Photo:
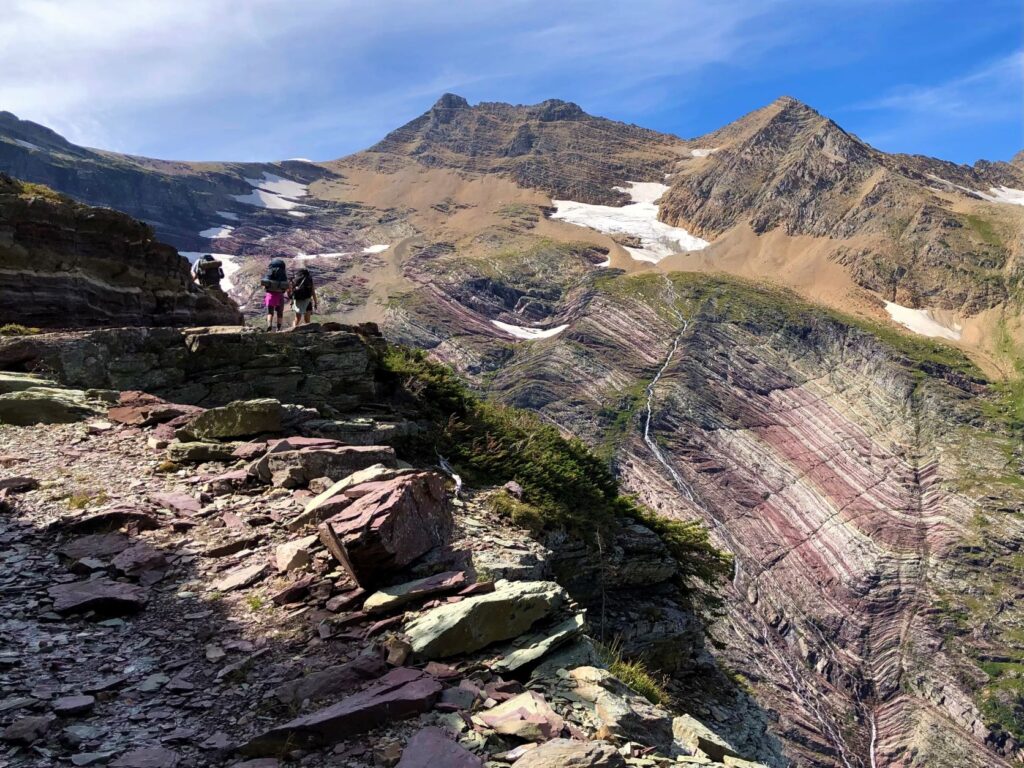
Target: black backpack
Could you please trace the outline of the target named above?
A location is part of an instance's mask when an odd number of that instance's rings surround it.
[[[261,280],[261,284],[269,290],[284,292],[287,288],[287,281],[286,266],[283,259],[276,258],[269,263],[267,272]]]
[[[293,295],[297,299],[303,300],[311,298],[313,291],[313,279],[308,269],[303,268],[297,271]]]

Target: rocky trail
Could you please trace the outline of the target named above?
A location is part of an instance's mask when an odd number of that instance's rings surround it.
[[[755,766],[697,719],[652,703],[609,672],[609,656],[587,637],[593,628],[587,611],[556,578],[560,554],[497,514],[487,500],[496,493],[516,496],[522,489],[469,488],[460,495],[437,467],[407,464],[393,445],[354,444],[306,434],[312,411],[264,397],[209,407],[177,403],[136,391],[77,389],[25,372],[0,373],[0,413],[15,403],[21,424],[0,424],[0,591],[4,608],[0,624],[0,764],[12,766],[108,765],[117,768],[192,766],[453,766]],[[50,342],[67,354],[87,333],[34,342],[37,353]],[[285,347],[306,343],[312,331],[259,341]],[[240,378],[238,355],[222,372]],[[223,344],[257,336],[234,331]]]

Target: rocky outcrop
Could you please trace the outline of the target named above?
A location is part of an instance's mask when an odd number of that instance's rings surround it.
[[[241,325],[241,315],[232,301],[220,291],[202,289],[191,282],[189,262],[170,247],[157,242],[150,227],[113,210],[92,208],[76,203],[45,188],[24,184],[0,173],[0,301],[4,302],[0,322],[47,328],[71,328],[118,325],[131,326]]]

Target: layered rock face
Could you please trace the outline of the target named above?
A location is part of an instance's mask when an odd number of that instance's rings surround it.
[[[0,174],[0,303],[0,323],[20,323],[28,326],[69,328],[108,325],[175,326],[241,324],[241,316],[236,306],[222,292],[195,287],[189,275],[190,264],[172,248],[155,241],[151,228],[118,212],[79,205],[44,188],[25,184]]]

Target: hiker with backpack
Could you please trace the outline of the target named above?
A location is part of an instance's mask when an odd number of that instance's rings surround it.
[[[265,290],[264,305],[267,310],[267,332],[273,330],[273,322],[275,313],[277,320],[277,332],[282,330],[283,313],[286,295],[290,288],[284,259],[276,258],[269,262],[267,273],[261,278],[261,283]]]
[[[293,327],[297,327],[304,322],[308,325],[311,321],[313,312],[317,309],[317,297],[314,282],[311,274],[307,268],[300,268],[296,273],[291,285],[292,308],[295,314]]]
[[[225,276],[222,266],[220,261],[216,260],[212,254],[205,254],[194,262],[192,268],[191,273],[193,280],[203,287],[210,288],[220,289],[220,282]]]

